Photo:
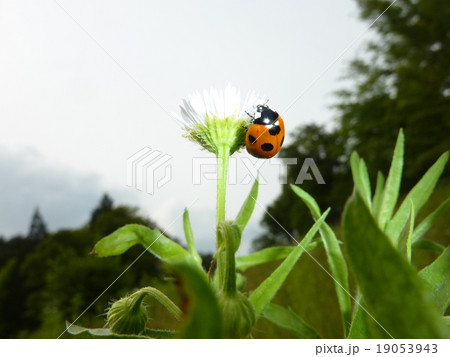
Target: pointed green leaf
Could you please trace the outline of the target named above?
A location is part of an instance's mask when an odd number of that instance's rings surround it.
[[[443,253],[431,264],[420,271],[419,276],[424,280],[425,280],[433,296],[434,302],[442,313],[444,313],[450,302],[450,247],[447,247]]]
[[[343,327],[346,334],[351,322],[352,307],[350,297],[347,292],[350,291],[348,279],[348,268],[337,238],[330,226],[325,221],[320,228],[320,233],[327,254],[327,258],[334,281],[340,309],[343,319]],[[314,219],[318,219],[320,215],[320,209],[313,197],[299,187],[291,185],[291,187],[296,194],[302,199],[309,209]]]
[[[442,253],[445,249],[446,248],[442,245],[433,241],[422,239],[418,240],[412,244],[412,249],[420,249],[438,252],[438,253]]]
[[[360,177],[360,178],[363,189],[363,192],[366,198],[365,199],[369,207],[372,207],[371,195],[372,195],[370,182],[368,170],[364,160],[361,157],[359,165]]]
[[[414,268],[407,261],[393,246],[385,234],[381,231],[358,192],[355,192],[347,204],[343,216],[343,231],[345,245],[353,272],[364,299],[366,308],[380,326],[391,336],[395,338],[446,338],[449,332],[443,324],[436,308],[432,302],[429,294]]]
[[[421,222],[416,228],[414,231],[412,239],[413,243],[414,242],[421,238],[432,226],[438,219],[447,209],[450,205],[450,198],[449,198],[441,204],[437,209],[430,214],[423,220]]]
[[[353,179],[356,189],[360,192],[366,203],[371,208],[371,192],[370,183],[368,175],[367,168],[365,163],[359,156],[356,152],[353,152],[351,156],[350,161]]]
[[[410,204],[410,212],[409,217],[401,233],[400,234],[398,244],[398,248],[401,254],[402,254],[406,257],[408,261],[411,261],[411,249],[412,235],[414,228],[414,207],[412,201]]]
[[[254,305],[256,314],[260,314],[265,307],[273,298],[304,251],[304,248],[309,244],[320,227],[328,214],[330,209],[328,209],[314,224],[303,239],[280,265],[280,266],[255,289],[250,296],[250,302]]]
[[[184,294],[185,304],[187,308],[186,317],[177,334],[177,338],[222,338],[222,318],[215,294],[206,276],[197,264],[180,263],[173,266],[174,271],[180,279],[181,288]]]
[[[355,305],[356,312],[351,324],[348,335],[346,338],[351,339],[365,339],[372,338],[372,336],[369,328],[367,319],[370,318],[367,314],[361,307],[364,303],[363,298],[359,298],[359,305]]]
[[[383,230],[387,223],[391,218],[396,205],[400,189],[403,166],[404,144],[404,137],[403,130],[401,129],[398,136],[390,169],[383,192],[379,208],[378,221],[379,225]]]
[[[374,216],[378,217],[380,207],[381,203],[381,200],[384,188],[384,184],[385,182],[383,174],[379,171],[378,170],[377,178],[376,187],[373,199],[373,204],[372,209]]]
[[[190,221],[189,214],[187,209],[185,209],[183,216],[183,226],[189,252],[192,256],[198,263],[200,266],[202,262],[202,260],[196,249],[195,245],[194,238]]]
[[[245,228],[253,212],[258,194],[258,189],[259,185],[258,178],[257,178],[252,186],[249,194],[237,216],[235,222],[238,226],[242,233]]]
[[[269,262],[286,258],[292,251],[296,246],[280,246],[278,247],[271,247],[263,249],[245,256],[241,256],[236,258],[236,270],[244,271],[251,267]],[[306,250],[311,250],[323,244],[323,242],[319,240],[315,240],[310,243],[306,248]]]
[[[313,197],[305,191],[299,187],[294,185],[290,185],[291,189],[293,190],[295,194],[301,198],[306,205],[310,211],[313,218],[316,220],[320,217],[321,213],[319,206]]]
[[[436,162],[425,174],[420,181],[416,184],[403,201],[399,208],[390,222],[388,223],[385,231],[389,238],[395,243],[397,242],[399,235],[405,224],[408,218],[409,212],[409,202],[412,201],[414,205],[415,215],[417,215],[422,207],[428,200],[445,166],[448,159],[449,153],[447,152],[440,156],[440,157]]]
[[[99,257],[105,257],[123,254],[123,253],[136,244],[141,244],[147,250],[161,260],[169,263],[178,262],[187,259],[190,255],[185,249],[172,240],[166,237],[158,229],[151,229],[145,226],[136,224],[130,224],[124,226],[97,242],[92,253]]]
[[[276,304],[270,303],[264,309],[262,313],[262,317],[266,318],[273,323],[294,333],[300,338],[309,339],[316,339],[320,338],[319,334],[311,327],[299,316],[294,312]]]

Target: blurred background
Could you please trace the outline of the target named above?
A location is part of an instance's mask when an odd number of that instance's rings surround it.
[[[295,183],[305,157],[314,159],[326,184],[304,181],[302,185],[324,208],[332,207],[329,219],[339,233],[340,215],[352,188],[348,157],[354,149],[366,160],[374,183],[377,170],[387,173],[399,127],[405,129],[406,147],[402,192],[406,192],[450,145],[450,4],[438,0],[246,1],[47,1],[0,1],[0,338],[55,338],[65,329],[64,322],[76,319],[143,250],[137,246],[121,257],[100,259],[88,255],[96,241],[127,223],[140,223],[165,230],[170,237],[183,243],[181,213],[188,206],[199,251],[203,253],[208,266],[215,243],[215,181],[206,179],[195,185],[193,159],[210,159],[214,157],[182,137],[182,130],[169,114],[179,111],[178,104],[191,92],[231,84],[240,89],[243,97],[250,89],[271,99],[268,104],[283,116],[287,130],[285,145],[277,160],[260,162],[243,151],[236,158],[237,180],[228,190],[227,217],[234,217],[251,185],[243,158],[259,168],[266,183],[260,187],[257,207],[246,232],[239,255],[267,246],[294,243],[266,213],[267,209],[294,237],[301,236],[313,222],[307,210],[284,183]],[[276,299],[298,313],[324,337],[343,337],[333,283],[307,256],[298,265]],[[112,299],[117,299],[134,288],[152,284],[171,294],[173,289],[162,277],[162,268],[154,258],[146,254],[77,321],[82,325],[102,327],[104,310]],[[146,146],[170,157],[171,180],[151,193],[127,185],[127,160]],[[449,212],[426,237],[444,245],[450,244]],[[429,206],[420,213],[424,216],[450,194],[448,166]],[[258,284],[276,264],[271,264],[246,271],[248,291]],[[253,337],[293,337],[262,321]],[[151,305],[154,327],[171,327],[163,312]],[[413,258],[418,268],[434,258],[434,253],[417,251]],[[284,173],[277,164],[284,158],[298,159]],[[315,248],[313,255],[326,266],[323,249]],[[311,310],[319,299],[327,308],[320,311]]]

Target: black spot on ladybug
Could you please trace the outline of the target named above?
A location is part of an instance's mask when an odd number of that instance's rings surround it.
[[[276,126],[272,126],[269,130],[270,135],[273,135],[274,136],[279,134],[281,130],[281,127],[277,125]]]
[[[252,144],[255,144],[257,140],[254,136],[250,135],[249,136],[248,138],[249,140]]]
[[[264,151],[272,151],[274,148],[275,147],[271,144],[269,143],[265,143],[261,145],[261,149]]]
[[[283,145],[284,141],[284,137],[285,139],[284,135],[281,141],[280,146],[281,147]]]

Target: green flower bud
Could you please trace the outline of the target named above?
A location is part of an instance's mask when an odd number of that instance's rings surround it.
[[[248,337],[256,322],[256,317],[254,309],[248,298],[240,293],[237,293],[233,296],[226,296],[222,294],[219,297],[219,306],[224,317],[223,322],[224,333],[226,338],[244,338]]]
[[[141,333],[145,328],[148,318],[148,314],[146,309],[142,302],[146,294],[145,292],[138,292],[139,294],[133,294],[127,297],[121,299],[113,303],[113,304],[107,313],[107,320],[109,327],[110,325],[111,332],[118,334],[137,335]]]

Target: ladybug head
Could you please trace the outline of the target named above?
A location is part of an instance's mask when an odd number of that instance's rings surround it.
[[[256,106],[256,111],[260,113],[262,113],[264,111],[269,109],[269,107],[265,104],[260,104]]]

